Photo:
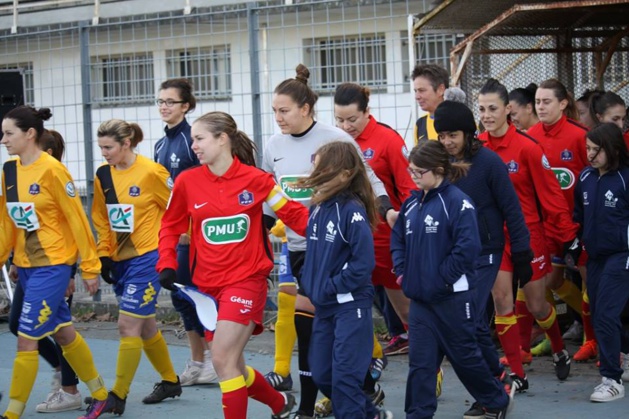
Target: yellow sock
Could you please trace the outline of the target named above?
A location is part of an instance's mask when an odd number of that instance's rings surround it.
[[[97,370],[94,363],[91,351],[81,335],[77,331],[75,340],[66,346],[62,346],[63,354],[66,359],[81,381],[85,383],[90,391],[92,397],[97,400],[105,400],[107,397],[107,390],[102,379]]]
[[[571,280],[565,279],[562,285],[554,291],[561,299],[580,315],[582,311],[581,303],[582,301],[582,296],[581,292]]]
[[[379,359],[384,357],[382,347],[376,336],[375,332],[374,335],[374,343],[373,347],[372,358],[377,359],[375,358]]]
[[[288,376],[290,372],[290,366],[292,353],[296,338],[296,332],[294,320],[296,296],[291,295],[283,292],[278,292],[278,309],[277,320],[275,326],[275,362],[273,371],[284,377]]]
[[[546,319],[536,319],[537,323],[545,330],[549,330],[555,321],[556,319],[556,312],[555,307],[551,306],[551,310],[549,314]]]
[[[13,366],[12,378],[9,395],[10,400],[4,416],[9,419],[17,419],[22,415],[36,379],[38,368],[39,355],[37,351],[18,351]]]
[[[169,353],[167,345],[160,331],[158,330],[155,336],[147,340],[143,340],[144,352],[156,371],[160,374],[162,380],[175,383],[179,380],[175,372]]]
[[[120,342],[116,370],[116,379],[114,384],[112,390],[118,397],[124,400],[127,396],[132,382],[140,362],[143,344],[141,337],[121,337]]]

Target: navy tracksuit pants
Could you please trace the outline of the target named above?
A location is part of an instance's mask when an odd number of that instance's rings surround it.
[[[365,377],[371,362],[373,347],[373,325],[371,308],[352,308],[342,310],[331,316],[322,318],[318,313],[315,315],[309,352],[309,361],[313,379],[320,391],[327,397],[331,399],[335,418],[354,419],[374,418],[378,411],[364,392],[362,388]]]
[[[491,372],[495,377],[499,377],[503,374],[504,369],[500,363],[497,349],[492,339],[486,314],[487,304],[501,264],[502,253],[483,255],[479,257],[476,262],[475,302],[476,309],[475,314],[477,323],[476,336],[482,355],[488,365]]]
[[[443,356],[447,356],[460,380],[473,397],[485,408],[498,409],[506,407],[509,401],[503,386],[491,373],[481,353],[476,337],[477,324],[475,310],[475,296],[473,290],[455,293],[443,300],[428,304],[411,300],[409,319],[409,372],[406,390],[405,410],[409,419],[432,418],[437,408],[436,387],[436,371]]]
[[[629,352],[629,343],[622,327],[621,320],[621,314],[629,298],[629,252],[613,254],[607,257],[594,259],[590,258],[587,263],[587,290],[590,301],[591,314],[596,337],[600,351],[600,372],[601,376],[620,381],[623,371],[619,363],[619,355],[621,351],[625,353]]]

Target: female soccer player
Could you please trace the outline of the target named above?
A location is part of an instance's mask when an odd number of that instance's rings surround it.
[[[243,350],[250,336],[263,332],[262,320],[267,291],[267,278],[273,267],[273,257],[267,233],[263,223],[263,204],[267,203],[293,231],[301,235],[305,234],[308,213],[305,207],[285,196],[271,175],[254,167],[254,145],[244,132],[238,130],[232,116],[222,112],[210,112],[195,121],[192,127],[192,148],[202,165],[184,172],[176,180],[167,210],[163,218],[160,234],[158,271],[161,285],[171,289],[177,280],[177,258],[176,247],[181,235],[191,228],[191,251],[192,281],[201,291],[214,297],[218,304],[218,320],[214,333],[208,333],[213,340],[213,363],[219,377],[224,417],[228,419],[245,419],[247,415],[247,399],[251,397],[271,407],[274,418],[287,418],[295,402],[292,394],[278,392],[269,385],[261,374],[245,364]]]
[[[558,378],[563,381],[568,377],[570,369],[570,357],[565,347],[557,321],[555,308],[545,300],[545,279],[550,270],[550,256],[546,243],[547,236],[564,243],[575,239],[578,227],[571,219],[566,202],[542,149],[532,137],[519,131],[507,119],[510,110],[507,89],[496,80],[490,78],[480,91],[478,101],[481,120],[487,131],[478,136],[486,146],[497,153],[506,165],[518,196],[530,235],[530,245],[534,255],[532,262],[533,273],[530,283],[519,277],[521,291],[516,304],[516,313],[513,313],[513,300],[512,283],[514,268],[511,257],[513,250],[507,244],[493,292],[496,309],[496,328],[509,365],[514,373],[513,378],[517,391],[528,389],[528,383],[522,367],[522,354],[530,359],[530,338],[533,319],[545,330],[551,341],[555,371]],[[555,225],[554,231],[546,232],[544,221]]]
[[[93,399],[85,418],[95,418],[106,404],[107,392],[102,379],[95,367],[89,347],[72,325],[70,311],[64,297],[69,283],[72,266],[77,261],[77,252],[81,257],[80,267],[85,285],[91,295],[97,291],[100,265],[88,222],[71,176],[63,164],[41,150],[39,143],[44,130],[44,122],[52,116],[48,108],[36,109],[22,105],[7,113],[2,122],[2,142],[10,155],[17,155],[18,159],[6,161],[2,175],[2,193],[0,197],[0,266],[6,262],[10,251],[14,251],[13,263],[18,267],[19,280],[24,288],[24,302],[18,330],[18,346],[9,396],[10,402],[2,417],[9,419],[17,419],[22,415],[36,378],[39,362],[38,341],[52,334],[63,350],[63,355],[81,380],[87,384]]]
[[[107,411],[117,414],[124,413],[126,400],[143,351],[161,377],[161,382],[156,385],[152,393],[143,399],[145,404],[158,403],[168,397],[181,396],[181,386],[172,364],[166,343],[157,326],[155,318],[156,300],[161,288],[156,270],[159,226],[169,198],[172,181],[167,171],[163,166],[135,153],[134,148],[143,140],[143,132],[137,124],[117,119],[112,119],[101,124],[97,130],[98,144],[107,163],[98,168],[96,173],[92,217],[98,236],[97,249],[103,267],[103,276],[106,281],[113,284],[119,303],[118,329],[121,336],[116,369],[116,380],[109,394]]]
[[[470,198],[450,183],[465,175],[467,164],[451,163],[449,154],[440,142],[429,141],[411,150],[408,169],[420,191],[413,191],[412,196],[404,202],[393,230],[391,241],[391,251],[395,268],[404,292],[411,300],[409,316],[409,371],[406,389],[405,411],[408,419],[433,417],[437,408],[435,369],[444,355],[449,359],[457,375],[466,388],[484,409],[485,417],[505,417],[509,402],[509,398],[501,382],[492,375],[482,355],[476,339],[476,311],[473,288],[476,284],[475,264],[481,252],[481,245],[474,206]]]
[[[187,79],[167,79],[161,84],[158,97],[156,101],[162,121],[166,124],[164,137],[156,142],[154,160],[165,167],[174,181],[181,172],[191,167],[199,165],[199,161],[191,148],[191,128],[185,116],[194,111],[196,104],[196,99],[193,93],[193,87]],[[177,291],[171,293],[171,299],[174,307],[181,317],[191,350],[191,359],[187,361],[184,371],[179,375],[181,386],[216,383],[218,378],[212,364],[209,346],[204,337],[205,332],[193,305]],[[178,279],[182,285],[192,285],[188,262],[189,258],[190,239],[187,232],[181,236],[177,247],[178,257]]]
[[[509,103],[511,107],[510,118],[511,116],[511,121],[516,127],[518,129],[524,132],[539,122],[535,108],[535,95],[537,88],[537,84],[532,83],[524,88],[516,88],[509,93]]]

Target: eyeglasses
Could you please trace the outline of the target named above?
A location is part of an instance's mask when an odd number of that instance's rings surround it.
[[[165,105],[170,108],[171,107],[175,104],[178,104],[185,103],[185,101],[175,101],[170,99],[166,100],[159,99],[155,102],[158,107]]]
[[[412,169],[411,167],[407,167],[407,170],[412,177],[422,178],[423,176],[424,175],[432,170],[433,169],[420,170]]]

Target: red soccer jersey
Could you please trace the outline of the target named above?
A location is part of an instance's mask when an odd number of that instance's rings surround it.
[[[528,134],[540,143],[550,165],[558,180],[571,213],[574,208],[574,188],[577,178],[582,170],[589,165],[586,152],[586,137],[587,129],[564,115],[555,124],[548,126],[539,122],[528,130]]]
[[[408,151],[403,140],[397,132],[386,125],[377,122],[371,115],[369,122],[361,134],[355,140],[361,149],[365,160],[369,164],[376,175],[383,183],[394,209],[398,212],[403,202],[410,196],[410,191],[417,188],[407,171],[408,163]],[[391,230],[385,222],[381,222],[374,236],[376,246],[389,246]]]
[[[531,137],[517,130],[511,123],[507,132],[503,137],[493,137],[487,132],[478,135],[486,146],[498,154],[506,165],[520,202],[527,226],[547,220],[557,226],[557,232],[547,232],[552,237],[562,242],[567,242],[575,237],[578,225],[572,222],[572,217],[557,181],[540,145]]]
[[[190,266],[193,283],[201,287],[218,288],[234,284],[245,278],[256,276],[268,276],[273,267],[273,256],[267,233],[263,223],[263,203],[266,202],[287,225],[299,234],[305,235],[309,210],[302,205],[286,197],[273,179],[272,175],[254,167],[242,164],[235,156],[232,166],[221,176],[215,176],[205,164],[182,172],[176,179],[168,207],[163,217],[160,231],[158,272],[166,268],[177,269],[177,257],[176,248],[180,235],[187,232],[191,222]]]

